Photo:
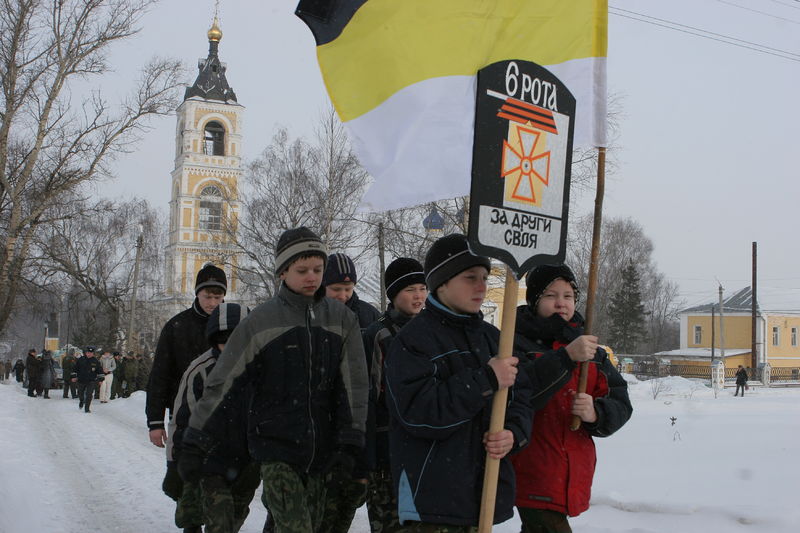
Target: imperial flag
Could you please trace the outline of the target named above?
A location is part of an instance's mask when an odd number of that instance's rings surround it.
[[[366,207],[375,210],[391,209],[469,194],[472,161],[477,72],[488,65],[507,60],[528,60],[542,66],[563,82],[576,100],[575,145],[605,146],[607,18],[607,0],[340,0],[336,1],[300,0],[296,13],[314,33],[321,72],[334,106],[347,129],[362,164],[376,180],[363,199]],[[514,101],[508,101],[507,114],[534,120],[538,128],[552,119]],[[535,187],[518,191],[527,197],[535,193]]]

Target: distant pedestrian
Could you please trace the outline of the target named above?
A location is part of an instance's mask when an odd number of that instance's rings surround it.
[[[51,352],[48,350],[44,350],[40,362],[39,385],[45,399],[49,399],[49,390],[55,386],[55,367]]]
[[[77,398],[77,384],[70,379],[75,369],[75,366],[77,359],[74,354],[74,350],[70,349],[68,353],[64,358],[62,362],[63,378],[63,398],[67,398],[71,395],[72,400],[73,399]]]
[[[13,369],[15,373],[16,381],[21,384],[24,382],[25,365],[22,359],[17,359],[14,365]]]
[[[32,348],[28,352],[25,364],[25,371],[27,379],[28,397],[35,397],[39,379],[40,360],[38,358],[36,349]]]
[[[114,379],[114,372],[116,368],[116,362],[109,349],[105,349],[100,359],[104,378],[99,387],[100,390],[99,397],[101,403],[108,403],[111,393],[111,389]]]
[[[13,367],[13,366],[10,359],[5,360],[5,378],[7,381],[10,377],[11,371]]]
[[[123,375],[124,384],[123,397],[128,398],[135,390],[136,378],[138,371],[138,364],[132,351],[129,351],[124,358],[123,363]]]
[[[95,348],[88,345],[84,351],[84,356],[79,358],[76,363],[72,379],[77,382],[79,401],[79,409],[84,408],[86,413],[91,412],[90,407],[97,385],[98,380],[102,380],[103,373],[101,363],[95,356]]]
[[[738,365],[738,369],[735,375],[736,379],[736,391],[734,395],[735,396],[739,395],[740,389],[742,398],[747,387],[747,382],[749,378],[748,373],[742,365]]]
[[[122,363],[123,360],[120,352],[112,352],[116,367],[113,373],[114,378],[111,390],[110,400],[113,400],[118,397],[122,397],[123,370]]]

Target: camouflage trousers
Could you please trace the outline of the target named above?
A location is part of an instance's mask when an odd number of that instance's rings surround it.
[[[521,533],[573,533],[565,514],[551,510],[516,507],[522,523],[522,529]]]
[[[404,525],[402,531],[409,533],[477,533],[478,527],[452,525],[421,522],[411,521],[407,521]]]
[[[186,482],[184,480],[180,497],[177,501],[177,505],[175,515],[175,523],[178,528],[188,528],[203,525],[203,504],[201,488],[199,484]]]
[[[289,464],[281,462],[270,462],[261,464],[261,478],[263,482],[262,501],[274,518],[276,527],[276,533],[313,533],[317,531],[322,521],[324,511],[325,493],[325,484],[323,476],[316,474],[306,474],[298,471]]]
[[[162,482],[162,489],[164,493],[176,502],[175,523],[178,528],[187,528],[203,525],[203,510],[202,493],[199,484],[185,483],[180,477],[177,471],[177,464],[174,462],[167,462],[167,471]]]
[[[205,476],[201,480],[204,522],[205,526],[204,533],[235,533],[239,531],[249,513],[249,506],[260,483],[260,465],[256,463],[249,463],[232,482],[228,482],[223,476]]]
[[[367,496],[367,504],[371,533],[394,533],[402,531],[403,527],[399,523],[397,508],[397,502],[393,492],[391,473],[386,470],[378,470],[370,474]]]
[[[365,504],[367,493],[367,483],[352,478],[350,473],[344,473],[339,470],[335,470],[326,476],[326,496],[324,513],[322,523],[316,533],[347,533],[353,520],[356,510]]]

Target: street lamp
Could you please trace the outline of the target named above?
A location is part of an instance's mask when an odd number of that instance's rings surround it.
[[[143,245],[143,228],[142,224],[138,224],[138,234],[136,242],[136,251],[132,284],[131,310],[130,313],[128,331],[126,341],[126,351],[132,350],[133,344],[133,332],[137,293],[139,265],[140,258]]]

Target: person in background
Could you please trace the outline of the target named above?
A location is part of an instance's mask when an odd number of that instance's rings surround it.
[[[118,397],[122,398],[122,383],[124,379],[124,370],[122,366],[123,359],[120,352],[116,351],[112,353],[116,367],[113,373],[114,376],[113,383],[111,390],[110,400],[113,400]]]
[[[102,367],[100,362],[95,356],[95,347],[91,346],[87,346],[84,351],[84,355],[76,360],[75,369],[72,378],[77,384],[79,400],[79,409],[84,409],[86,413],[90,413],[90,405],[97,387],[98,381],[102,381],[103,377]]]
[[[321,526],[317,533],[347,533],[357,509],[365,503],[367,488],[367,471],[362,457],[353,471],[349,473],[346,479],[337,476],[342,472],[332,472],[327,480],[325,511]],[[334,253],[329,255],[322,282],[325,289],[325,295],[342,303],[356,315],[362,336],[367,328],[378,319],[380,313],[375,307],[359,298],[355,290],[358,279],[355,265],[351,258],[343,253]],[[371,354],[371,348],[364,342],[365,353]]]
[[[75,357],[73,348],[69,350],[62,362],[63,378],[63,398],[67,398],[71,393],[71,398],[74,399],[78,397],[76,383],[71,380],[70,378],[74,372],[77,359]]]
[[[164,326],[160,334],[147,386],[146,413],[149,439],[152,444],[164,448],[167,439],[166,428],[166,415],[171,413],[180,380],[190,362],[210,348],[205,332],[209,316],[222,302],[227,290],[227,278],[224,271],[211,263],[206,263],[197,273],[195,287],[195,299],[191,307],[172,317]],[[166,495],[177,501],[182,495],[183,482],[174,467],[169,464],[161,487]],[[126,378],[129,393],[138,389],[137,382],[147,370],[138,368],[143,365],[137,355],[128,362],[133,368],[126,367]],[[183,516],[183,521],[178,526],[193,532],[202,525],[202,506],[199,495],[195,505],[187,506],[197,512]]]
[[[737,373],[735,373],[736,383],[736,390],[734,396],[739,395],[740,390],[742,398],[747,387],[747,382],[749,378],[748,373],[742,365],[738,365]]]
[[[397,512],[397,501],[392,492],[392,485],[388,435],[390,422],[390,416],[386,401],[383,371],[385,360],[392,342],[397,333],[422,310],[428,294],[423,267],[417,260],[410,258],[398,258],[391,262],[385,272],[386,295],[390,303],[388,308],[365,332],[365,345],[371,348],[371,355],[368,359],[368,370],[370,374],[370,409],[367,427],[367,455],[366,462],[369,473],[367,504],[371,533],[393,533],[401,530]]]
[[[49,399],[49,390],[55,386],[55,364],[50,351],[48,350],[43,350],[40,362],[39,375],[39,388],[45,399]]]
[[[18,359],[15,363],[13,369],[15,373],[16,381],[22,385],[24,382],[25,364],[22,359]]]
[[[25,363],[25,371],[27,379],[28,395],[30,397],[35,397],[39,382],[40,359],[38,358],[36,349],[31,348],[28,353]]]
[[[103,381],[100,383],[99,392],[99,399],[101,403],[108,403],[114,379],[114,372],[116,369],[116,362],[109,349],[104,349],[100,360],[104,377]]]

